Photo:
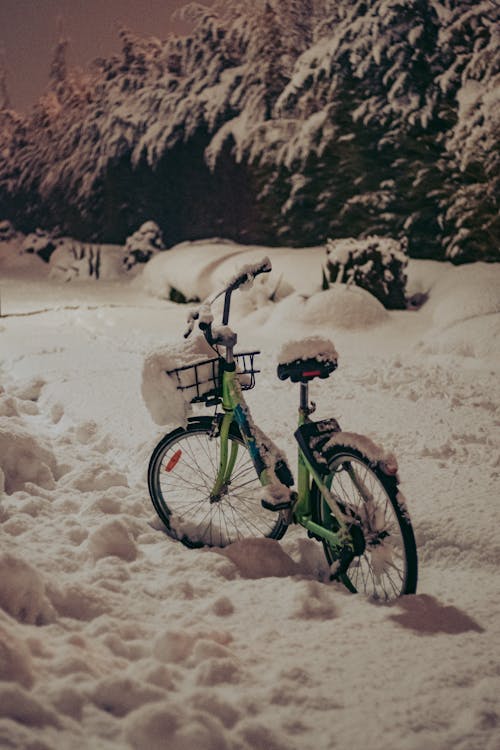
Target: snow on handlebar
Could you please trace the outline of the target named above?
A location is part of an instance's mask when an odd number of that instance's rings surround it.
[[[211,311],[211,302],[205,301],[197,308],[190,311],[187,318],[188,327],[184,335],[185,339],[189,336],[193,329],[195,322],[198,321],[200,328],[207,328],[213,323],[213,315]]]
[[[251,288],[254,280],[257,275],[270,272],[272,268],[271,262],[267,256],[259,263],[255,264],[248,264],[242,267],[238,273],[230,279],[223,291],[224,292],[231,290],[232,291],[239,288],[246,289]]]
[[[244,291],[250,289],[256,276],[263,273],[269,273],[272,269],[271,260],[267,256],[258,263],[244,265],[227,283],[225,287],[210,300],[204,301],[199,307],[194,309],[189,312],[187,320],[188,326],[183,338],[187,338],[191,333],[197,320],[200,328],[204,333],[210,330],[213,320],[213,316],[211,310],[211,304],[217,299],[224,294],[226,295],[225,316],[228,317],[229,311],[229,302],[232,292],[237,289]]]

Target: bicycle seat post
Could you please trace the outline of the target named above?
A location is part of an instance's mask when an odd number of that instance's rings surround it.
[[[309,397],[308,392],[309,388],[307,382],[300,382],[300,397],[299,410],[305,415],[307,415],[309,408]]]
[[[233,351],[234,345],[226,345],[226,355],[225,359],[228,364],[232,364],[234,361],[234,356]]]
[[[299,414],[304,418],[306,418],[313,413],[316,409],[316,404],[313,402],[309,403],[309,382],[300,381],[300,391]]]

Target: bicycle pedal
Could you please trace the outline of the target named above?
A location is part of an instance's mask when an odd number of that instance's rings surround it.
[[[309,530],[307,532],[307,536],[311,539],[321,542],[323,541],[321,537],[313,532]]]
[[[275,504],[270,503],[264,499],[262,499],[261,504],[264,509],[272,511],[278,511],[290,509],[292,508],[292,500]]]

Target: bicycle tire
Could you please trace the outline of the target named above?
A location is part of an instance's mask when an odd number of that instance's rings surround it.
[[[217,475],[219,460],[219,437],[212,437],[213,418],[208,417],[190,418],[186,428],[179,428],[164,436],[153,451],[148,468],[148,484],[151,501],[168,534],[189,548],[212,547],[223,547],[242,538],[261,536],[280,540],[287,528],[279,513],[264,509],[261,504],[263,491],[252,461],[236,424],[232,423],[229,434],[229,443],[236,441],[240,448],[227,491],[216,501],[210,498],[210,491]]]
[[[337,446],[327,454],[330,490],[344,513],[353,517],[353,522],[350,527],[355,553],[349,557],[347,569],[342,570],[343,564],[327,541],[322,542],[328,564],[339,566],[339,571],[332,574],[332,579],[340,580],[352,593],[362,593],[374,600],[388,602],[402,595],[416,593],[418,566],[416,544],[410,518],[398,491],[397,477],[386,474],[364,454],[350,447]],[[320,525],[336,530],[338,525],[315,484],[312,496],[313,517]],[[363,486],[364,497],[358,487]]]

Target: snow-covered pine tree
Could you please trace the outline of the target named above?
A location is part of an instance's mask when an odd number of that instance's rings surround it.
[[[294,236],[302,226],[307,233],[315,225],[324,236],[367,235],[372,233],[401,235],[408,216],[408,198],[412,188],[412,175],[422,175],[423,162],[430,166],[435,160],[434,150],[425,146],[425,137],[429,130],[438,131],[436,106],[438,98],[434,66],[438,56],[436,45],[439,20],[431,2],[420,0],[405,3],[398,0],[359,1],[324,5],[333,13],[316,26],[315,44],[298,59],[290,83],[284,90],[278,103],[282,116],[293,123],[286,146],[277,152],[281,162],[291,173],[289,198],[284,207]]]
[[[210,234],[303,244],[322,242],[326,237],[409,234],[411,255],[442,253],[442,236],[450,257],[488,257],[497,214],[498,154],[498,7],[489,0],[346,0],[222,0],[209,7],[194,3],[187,8],[193,30],[186,36],[147,40],[123,29],[121,54],[99,61],[85,75],[66,67],[63,36],[56,47],[50,87],[19,131],[10,124],[0,163],[0,185],[8,184],[13,202],[33,215],[34,227],[43,218],[81,236],[120,241],[145,220],[153,217],[168,234],[167,242]]]
[[[457,262],[480,259],[487,260],[499,259],[500,235],[499,198],[500,194],[500,6],[491,0],[449,0],[445,4],[447,15],[440,32],[440,44],[445,62],[444,70],[438,81],[452,113],[453,121],[446,138],[446,151],[442,167],[445,186],[442,197],[445,255]]]
[[[8,73],[5,51],[2,46],[0,50],[0,176],[0,217],[15,219],[15,195],[18,177],[18,166],[16,162],[16,155],[25,142],[26,134],[26,118],[12,109],[7,83]]]
[[[54,91],[59,96],[63,95],[68,75],[67,60],[67,50],[69,43],[69,39],[64,36],[63,31],[63,20],[60,15],[57,20],[58,38],[54,50],[50,68],[49,79],[49,84],[50,90]]]

